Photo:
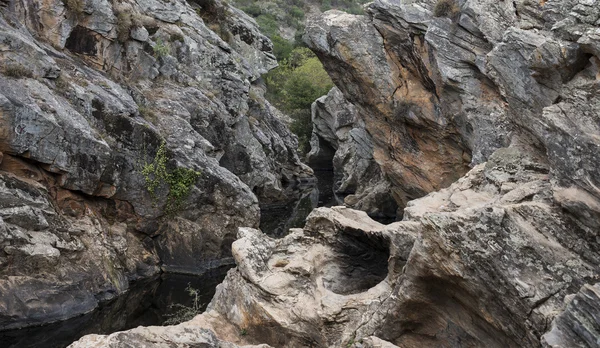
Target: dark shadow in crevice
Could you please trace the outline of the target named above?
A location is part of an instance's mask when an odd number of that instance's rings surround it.
[[[388,261],[390,254],[389,241],[381,235],[373,233],[368,233],[358,230],[348,230],[339,234],[336,242],[333,247],[335,254],[334,261],[325,267],[324,286],[328,289],[337,294],[346,295],[363,292],[375,286],[385,279],[388,273]]]

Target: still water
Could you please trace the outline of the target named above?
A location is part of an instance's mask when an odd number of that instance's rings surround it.
[[[88,314],[53,324],[25,329],[6,331],[0,331],[0,348],[63,348],[87,334],[106,334],[129,329],[139,326],[161,325],[176,309],[171,308],[171,304],[178,303],[188,306],[192,305],[192,299],[185,290],[188,285],[199,290],[204,309],[214,295],[216,286],[223,280],[228,269],[224,268],[212,271],[202,276],[193,276],[173,274],[164,274],[160,277],[134,283],[128,292],[112,301],[103,305],[98,309]]]
[[[60,322],[43,326],[9,331],[0,331],[0,348],[63,348],[87,334],[108,334],[141,326],[162,325],[176,309],[171,308],[173,304],[192,305],[192,299],[185,290],[189,286],[199,290],[204,310],[214,295],[216,286],[223,280],[229,267],[212,271],[202,276],[171,274],[164,274],[157,278],[134,282],[128,292],[88,314]],[[340,203],[333,193],[333,171],[315,171],[318,182],[312,185],[307,185],[294,188],[297,192],[296,199],[282,204],[266,206],[261,206],[261,220],[260,227],[263,232],[273,237],[283,237],[290,228],[303,227],[306,218],[315,207],[330,206]]]

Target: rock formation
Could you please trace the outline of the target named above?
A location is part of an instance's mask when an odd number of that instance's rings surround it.
[[[320,98],[312,104],[312,114],[313,130],[311,140],[311,150],[308,156],[309,163],[313,168],[334,169],[334,192],[342,198],[345,205],[360,210],[367,212],[370,216],[382,218],[392,218],[396,216],[397,205],[390,193],[390,184],[384,178],[378,165],[373,158],[373,141],[370,135],[365,129],[364,122],[359,116],[355,107],[345,100],[338,88],[334,87],[327,95]]]
[[[403,220],[386,226],[373,221],[365,213],[341,207],[316,209],[303,229],[294,229],[284,239],[274,240],[251,228],[242,228],[232,250],[237,264],[217,290],[207,312],[192,321],[230,342],[265,343],[280,347],[596,347],[600,341],[598,295],[600,252],[598,233],[600,217],[600,51],[600,3],[596,0],[539,1],[377,0],[368,7],[368,16],[354,16],[331,10],[307,25],[307,43],[316,51],[345,99],[354,105],[373,142],[373,157],[392,185],[395,200],[404,208]],[[319,132],[322,139],[336,140],[339,122],[324,122]]]
[[[386,226],[372,220],[363,212],[343,207],[318,208],[310,215],[304,229],[292,229],[284,239],[271,239],[255,229],[241,228],[232,250],[238,267],[229,272],[205,313],[187,324],[215,330],[221,339],[237,343],[265,343],[277,347],[376,347],[380,344],[389,347],[538,347],[543,344],[554,347],[594,346],[600,335],[598,328],[597,283],[600,277],[598,244],[590,238],[590,232],[556,202],[546,159],[529,148],[516,146],[498,150],[491,155],[488,162],[478,165],[450,187],[411,202],[406,209],[404,220]],[[166,330],[173,336],[182,330],[176,327]],[[71,347],[85,347],[85,338]]]
[[[230,247],[239,226],[258,226],[258,199],[268,201],[286,198],[285,184],[311,176],[311,172],[296,156],[296,138],[289,132],[280,114],[264,100],[258,78],[276,65],[270,41],[258,31],[256,23],[244,13],[217,0],[191,2],[179,1],[30,1],[8,0],[0,3],[0,59],[2,63],[0,78],[0,311],[0,329],[24,326],[59,320],[90,311],[101,301],[125,292],[131,280],[157,273],[160,268],[194,273],[230,260]]]
[[[391,184],[397,201],[402,207],[410,200],[447,186],[466,172],[469,166],[484,162],[495,149],[505,147],[519,137],[545,148],[554,166],[564,167],[564,174],[557,174],[567,187],[576,181],[588,190],[595,190],[583,177],[566,168],[580,168],[564,161],[589,162],[584,154],[572,154],[569,160],[560,149],[589,146],[589,140],[571,136],[579,132],[588,133],[593,130],[557,124],[557,116],[569,107],[579,108],[566,113],[589,115],[597,113],[594,90],[597,61],[597,23],[598,7],[595,1],[441,1],[376,1],[368,9],[369,16],[354,16],[332,10],[309,23],[305,40],[322,60],[326,68],[346,99],[356,105],[375,144],[374,157]],[[576,141],[578,145],[561,142]],[[584,103],[576,102],[583,97]]]
[[[308,24],[306,39],[322,60],[346,100],[354,105],[373,141],[373,157],[392,185],[395,200],[403,209],[403,220],[386,226],[370,219],[366,213],[343,207],[315,209],[303,229],[294,229],[282,239],[273,239],[250,227],[241,228],[231,250],[237,266],[228,273],[205,313],[180,326],[161,329],[161,340],[180,343],[191,330],[211,329],[220,340],[234,344],[265,344],[282,347],[595,347],[600,341],[600,311],[598,303],[600,276],[600,242],[598,238],[600,215],[600,92],[600,5],[597,0],[531,1],[377,0],[368,7],[369,16],[354,16],[332,11]],[[82,347],[93,338],[101,347],[125,343],[129,340],[154,341],[151,329],[141,329],[107,336],[85,337],[71,347]]]

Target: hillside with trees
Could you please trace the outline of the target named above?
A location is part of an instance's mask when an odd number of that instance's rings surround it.
[[[266,97],[270,102],[289,115],[292,119],[291,129],[299,137],[299,151],[304,154],[310,150],[309,144],[312,128],[310,110],[312,102],[329,91],[333,87],[333,83],[323,68],[317,57],[306,47],[302,40],[304,32],[304,22],[309,15],[318,13],[333,9],[341,10],[353,14],[364,14],[362,6],[369,0],[320,0],[312,1],[290,0],[233,0],[233,5],[241,9],[254,18],[259,25],[261,31],[271,39],[274,47],[273,51],[277,58],[279,67],[268,73],[265,77],[267,89]]]

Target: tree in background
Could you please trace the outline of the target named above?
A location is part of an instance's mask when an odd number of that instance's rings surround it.
[[[297,47],[292,50],[287,59],[280,60],[280,66],[268,73],[265,77],[267,88],[266,97],[277,107],[290,115],[293,120],[291,130],[299,137],[299,153],[306,154],[310,149],[309,143],[312,131],[311,112],[311,104],[318,98],[325,94],[333,87],[333,83],[316,56],[307,47]]]
[[[278,60],[280,66],[264,76],[267,88],[266,96],[269,101],[290,116],[293,121],[290,128],[299,138],[299,152],[305,155],[310,149],[309,141],[312,133],[311,104],[318,98],[326,94],[334,86],[319,60],[304,44],[301,38],[304,31],[304,24],[305,14],[310,8],[325,11],[331,9],[338,9],[354,14],[363,14],[362,5],[370,0],[234,0],[234,4],[251,16],[255,18],[262,32],[270,38],[273,43],[274,53]],[[290,30],[296,33],[293,39],[287,40],[283,33]]]

